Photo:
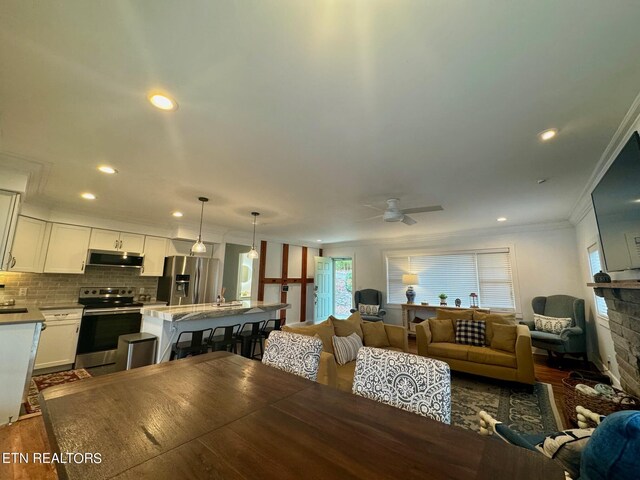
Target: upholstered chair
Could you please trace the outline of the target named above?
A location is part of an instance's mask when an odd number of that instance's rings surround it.
[[[383,403],[449,424],[451,419],[451,383],[449,366],[445,362],[416,355],[370,347],[362,347],[358,352],[352,392],[357,395]]]
[[[377,314],[369,314],[360,312],[363,320],[372,321],[382,321],[384,316],[386,315],[386,311],[383,308],[383,294],[379,290],[371,289],[363,289],[354,293],[354,303],[355,307],[350,310],[351,314],[359,310],[360,304],[378,306],[378,310]]]
[[[269,335],[264,353],[262,359],[262,363],[313,381],[317,381],[318,370],[323,346],[322,341],[318,338],[297,334],[274,330]]]
[[[565,295],[554,295],[546,297],[535,297],[532,301],[533,310],[535,314],[559,318],[571,318],[572,322],[570,326],[564,329],[557,334],[536,330],[534,320],[526,320],[519,322],[528,326],[531,332],[532,346],[546,350],[551,361],[553,352],[562,359],[565,354],[576,356],[582,356],[587,362],[585,320],[585,304],[583,299]]]

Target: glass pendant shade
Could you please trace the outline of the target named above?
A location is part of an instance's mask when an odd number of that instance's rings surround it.
[[[206,253],[206,247],[202,240],[202,229],[203,217],[204,203],[208,202],[208,198],[204,197],[199,197],[198,199],[202,204],[201,208],[200,225],[198,239],[191,248],[191,254],[200,253]]]
[[[247,257],[251,259],[257,259],[259,256],[258,252],[253,246],[252,249],[247,253]]]
[[[253,238],[251,250],[247,253],[247,257],[250,259],[257,259],[259,256],[258,252],[255,247],[256,227],[256,222],[257,216],[261,214],[257,212],[250,212],[253,217]]]

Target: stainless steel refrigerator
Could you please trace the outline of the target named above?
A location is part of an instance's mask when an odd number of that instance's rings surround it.
[[[210,303],[214,303],[219,292],[217,283],[219,270],[219,260],[215,259],[187,256],[171,256],[165,258],[163,277],[159,278],[157,300],[168,302],[169,306]]]

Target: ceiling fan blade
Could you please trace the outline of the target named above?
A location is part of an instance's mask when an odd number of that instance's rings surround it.
[[[403,208],[402,213],[407,214],[424,213],[428,212],[441,211],[444,209],[441,205],[431,205],[433,206],[418,207],[414,208],[404,209]]]
[[[405,224],[409,226],[413,225],[417,223],[416,220],[415,220],[407,215],[404,215],[401,221]]]
[[[373,205],[369,204],[364,204],[361,206],[365,207],[378,211],[384,212],[385,210],[385,209],[377,207]]]
[[[356,221],[356,223],[360,223],[370,221],[376,219],[381,218],[384,216],[381,214],[379,215],[378,215],[362,219]]]

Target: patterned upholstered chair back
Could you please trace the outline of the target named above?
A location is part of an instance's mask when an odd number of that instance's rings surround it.
[[[262,363],[279,369],[308,379],[313,381],[317,380],[320,357],[323,346],[322,342],[319,338],[275,330],[270,333],[267,341],[267,345],[262,358]]]
[[[449,366],[445,362],[416,355],[363,346],[358,353],[352,393],[449,424],[451,416],[451,383]]]

